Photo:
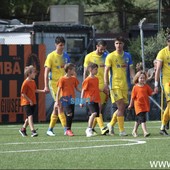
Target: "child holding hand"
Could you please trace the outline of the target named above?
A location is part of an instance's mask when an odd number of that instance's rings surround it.
[[[87,99],[86,102],[86,104],[89,110],[89,115],[88,126],[85,132],[87,137],[95,136],[92,130],[93,120],[94,122],[95,117],[99,117],[99,114],[101,106],[100,92],[99,87],[99,81],[97,77],[95,75],[97,74],[98,70],[98,65],[94,63],[89,63],[88,67],[89,75],[83,82],[82,85],[81,100],[82,102],[84,100],[82,99]],[[83,107],[83,103],[81,102],[80,105],[80,107]]]
[[[37,89],[37,87],[34,79],[35,79],[36,74],[36,70],[34,66],[32,65],[28,66],[26,66],[24,72],[26,76],[26,78],[22,84],[21,91],[21,105],[26,113],[27,118],[26,118],[22,128],[19,131],[19,132],[23,137],[27,136],[26,129],[29,124],[30,128],[30,129],[32,133],[31,137],[35,137],[39,135],[38,134],[34,128],[33,117],[33,116],[35,113],[37,104],[36,97],[36,93],[45,93],[45,90],[43,90]]]
[[[140,124],[141,124],[144,136],[145,137],[151,136],[149,135],[151,134],[147,132],[146,123],[146,113],[149,112],[150,108],[149,100],[149,96],[153,95],[155,94],[151,88],[147,83],[146,85],[147,76],[145,72],[141,71],[139,71],[135,76],[133,81],[135,85],[134,86],[132,90],[131,98],[130,103],[128,107],[128,109],[130,109],[134,106],[135,111],[136,115],[136,119],[133,131],[132,130],[132,134],[135,138],[136,137],[138,136],[137,131]]]

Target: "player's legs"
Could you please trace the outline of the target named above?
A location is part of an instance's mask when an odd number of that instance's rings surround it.
[[[114,127],[117,121],[117,111],[119,110],[117,110],[113,113],[111,121],[107,124],[107,126],[109,130],[109,135],[112,135],[110,136],[114,135]]]
[[[160,122],[162,122],[160,130],[160,134],[167,136],[168,134],[166,130],[165,131],[165,127],[167,123],[170,119],[170,101],[168,101],[167,104],[166,108],[163,114],[162,121]]]
[[[31,105],[27,105],[23,107],[25,108],[24,109],[26,113],[27,117],[27,119],[26,119],[24,124],[23,127],[23,129],[22,127],[20,131],[19,129],[20,134],[23,136],[27,136],[26,131],[27,126],[29,125],[30,129],[32,133],[31,137],[33,137],[38,136],[38,135],[34,128],[33,117],[36,107],[36,105],[30,106]]]
[[[145,137],[151,136],[149,135],[151,134],[147,132],[146,123],[147,122],[142,122],[141,124],[144,136]]]
[[[128,91],[126,90],[115,89],[110,91],[111,97],[111,99],[112,103],[116,103],[117,108],[116,113],[116,114],[113,114],[113,119],[112,124],[115,124],[116,122],[117,121],[118,122],[119,130],[120,133],[118,134],[121,136],[127,136],[126,132],[125,134],[124,125],[124,114],[126,106],[126,104],[128,101]],[[117,114],[117,120],[116,120],[116,116]]]
[[[149,135],[151,134],[147,132],[146,123],[146,112],[142,112],[137,115],[138,120],[138,124],[141,124],[144,136],[145,137],[151,136]]]
[[[28,123],[28,118],[26,118],[24,123],[22,127],[19,131],[19,132],[23,137],[28,136],[26,132],[26,129],[29,124]]]
[[[112,118],[110,122],[110,125],[113,126],[116,124],[117,120],[117,114],[118,110],[117,110],[113,113]]]
[[[75,108],[74,104],[71,104],[65,107],[62,108],[64,108],[64,112],[66,116],[66,129],[67,127],[66,134],[68,136],[74,136],[74,135],[71,129],[73,117],[74,117],[74,106]]]
[[[26,129],[29,124],[28,123],[28,118],[26,118],[24,124],[23,123],[23,128]]]
[[[133,136],[136,137],[138,136],[137,132],[139,125],[137,121],[135,121],[134,127],[132,133]]]
[[[123,100],[124,99],[119,99],[121,100],[116,101],[116,104],[118,108],[117,114],[117,118],[119,129],[120,135],[122,136],[126,136],[124,132],[125,132],[124,127],[124,113],[126,105],[125,104]]]
[[[165,83],[164,88],[165,95],[167,103],[166,109],[165,110],[163,114],[162,121],[160,122],[162,122],[160,130],[160,134],[167,136],[168,134],[166,130],[165,129],[166,124],[167,124],[170,119],[170,92],[169,83]]]
[[[51,115],[50,120],[49,127],[47,131],[47,135],[51,136],[55,136],[54,131],[53,133],[53,128],[54,128],[56,123],[57,123],[58,118],[59,118],[61,123],[64,128],[64,133],[65,135],[66,127],[66,118],[64,112],[58,108],[59,109],[53,108],[53,111]],[[49,84],[50,90],[52,97],[54,100],[55,102],[56,98],[56,94],[57,90],[56,82],[51,82],[50,80]]]
[[[169,103],[168,101],[167,106],[164,112],[162,119],[162,124],[164,128],[163,128],[164,130],[165,126],[169,120],[170,110],[170,101]]]
[[[61,105],[57,108],[58,114],[58,116],[62,126],[64,129],[64,135],[66,135],[66,129],[67,131],[66,122],[66,116],[64,112],[63,107],[60,101],[59,100],[59,105]]]
[[[90,114],[88,121],[88,126],[85,132],[86,132],[86,136],[89,137],[93,136],[94,134],[92,130],[93,120],[94,122],[95,117],[98,117],[99,115],[99,109],[100,111],[99,104],[97,103],[93,103],[95,102],[89,104],[88,102],[87,106],[89,110],[89,116]]]
[[[53,132],[53,128],[54,128],[56,123],[58,119],[58,111],[55,109],[54,108],[50,118],[50,121],[48,130]]]
[[[101,131],[101,134],[104,135],[107,133],[108,133],[108,128],[106,127],[104,127],[103,114],[102,116],[103,112],[102,114],[102,109],[105,103],[106,103],[106,99],[107,97],[105,93],[104,92],[100,92],[101,103],[99,117],[96,117],[93,122],[92,128],[94,129],[94,128],[98,122],[98,125]]]

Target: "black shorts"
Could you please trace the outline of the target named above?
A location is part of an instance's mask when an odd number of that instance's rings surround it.
[[[94,102],[90,102],[92,103],[86,103],[87,105],[88,110],[89,108],[89,115],[90,117],[92,113],[97,113],[96,117],[99,117],[99,104]]]
[[[146,121],[146,113],[148,112],[141,112],[137,115],[136,116],[136,122],[139,124],[147,122]]]
[[[72,113],[72,117],[74,117],[74,111],[75,105],[73,104],[69,104],[71,105],[63,106],[64,113],[67,115],[71,113]]]
[[[23,107],[26,113],[26,115],[27,117],[31,115],[35,115],[34,114],[36,110],[36,105],[30,106],[32,105],[24,105]]]

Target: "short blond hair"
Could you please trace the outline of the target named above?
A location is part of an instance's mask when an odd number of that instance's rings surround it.
[[[32,65],[28,65],[30,66],[26,66],[24,70],[25,77],[26,75],[27,77],[33,72],[36,70],[34,66]]]

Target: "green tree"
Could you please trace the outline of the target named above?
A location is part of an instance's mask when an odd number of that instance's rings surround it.
[[[83,0],[85,1],[79,0],[1,0],[0,13],[0,18],[5,19],[12,19],[14,18],[18,19],[25,24],[30,24],[34,21],[50,21],[50,5],[80,5],[84,6],[84,10],[85,24],[90,25],[94,25],[97,29],[98,32],[128,32],[129,28],[133,25],[138,24],[139,20],[146,16],[148,22],[152,21],[153,22],[157,22],[157,15],[150,10],[157,10],[157,1],[153,0],[142,1],[140,0]],[[163,0],[163,6],[166,6],[165,1],[168,3],[168,0]]]
[[[153,63],[153,61],[156,57],[158,52],[164,47],[166,46],[166,36],[170,33],[169,29],[165,30],[163,30],[163,29],[154,36],[148,38],[144,38],[144,48],[145,64],[146,68],[148,68],[152,67]],[[129,41],[129,47],[128,49],[132,56],[134,63],[134,67],[138,62],[142,62],[141,51],[141,40],[139,36],[137,39],[133,39]]]
[[[54,0],[24,0],[26,1],[20,0],[3,0],[1,1],[0,12],[0,18],[5,19],[11,19],[16,18],[20,20],[22,22],[26,24],[32,23],[34,21],[42,21],[48,19],[46,18],[50,18],[47,15],[48,11],[48,7],[52,4],[54,4]]]
[[[170,11],[170,0],[161,0],[162,4],[162,9],[163,7],[162,12],[162,24],[166,26],[168,22],[169,23],[170,23],[170,19],[169,15]]]

